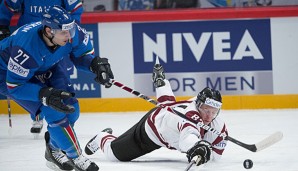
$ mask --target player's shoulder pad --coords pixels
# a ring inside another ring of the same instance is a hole
[[[88,42],[89,44],[90,39],[89,35],[86,30],[86,29],[82,27],[78,24],[76,22],[76,28],[77,26],[75,37],[73,38],[73,42],[74,46],[75,46],[82,43],[86,45],[87,47]]]

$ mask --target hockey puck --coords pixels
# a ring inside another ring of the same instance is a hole
[[[243,163],[244,168],[247,169],[251,169],[253,166],[253,161],[249,159],[246,159]]]

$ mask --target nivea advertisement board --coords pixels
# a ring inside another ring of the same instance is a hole
[[[255,19],[253,20],[230,20],[208,21],[157,22],[151,23],[132,23],[133,45],[133,54],[135,79],[135,88],[149,95],[154,95],[154,89],[151,79],[153,67],[157,56],[159,57],[159,62],[164,68],[166,74],[166,78],[169,79],[175,94],[179,96],[190,96],[195,95],[202,89],[207,86],[219,90],[224,94],[273,94],[272,60],[270,19]]]

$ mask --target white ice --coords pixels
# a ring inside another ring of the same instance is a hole
[[[220,115],[226,122],[230,136],[237,139],[250,144],[256,143],[276,131],[282,131],[284,136],[281,141],[262,151],[254,153],[247,150],[230,142],[227,146],[222,158],[219,162],[211,162],[199,168],[195,166],[190,170],[211,171],[217,170],[226,171],[238,171],[245,170],[242,163],[246,159],[251,159],[254,164],[252,171],[298,171],[297,159],[298,149],[298,124],[298,109],[280,109],[276,110],[223,110]],[[0,171],[44,171],[51,170],[46,167],[44,156],[45,144],[43,138],[43,134],[46,129],[45,127],[41,136],[35,141],[29,131],[31,126],[31,122],[28,115],[12,115],[12,134],[9,135],[8,116],[3,114],[0,117]],[[106,160],[103,154],[99,152],[89,157],[99,165],[101,171],[183,171],[188,165],[185,155],[173,150],[162,148],[139,158],[131,162],[110,162]],[[107,127],[113,128],[115,135],[119,135],[136,123],[146,112],[131,112],[129,113],[98,113],[94,114],[86,113],[81,115],[75,126],[76,131],[82,148],[84,148],[86,143],[96,134],[103,129]]]

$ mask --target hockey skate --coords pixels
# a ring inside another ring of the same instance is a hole
[[[47,167],[53,170],[60,171],[66,171],[73,170],[74,168],[72,164],[65,154],[59,149],[54,149],[50,146],[49,141],[49,135],[47,131],[45,134],[46,145],[45,158],[47,161],[46,166],[47,164]]]
[[[40,134],[43,127],[43,120],[39,120],[37,121],[33,121],[32,126],[30,130],[30,132],[34,135],[34,139],[38,139],[39,134]]]
[[[160,65],[158,57],[156,58],[156,62],[153,69],[152,80],[155,87],[155,88],[164,86],[165,84],[164,80],[165,78],[164,70],[162,66],[163,65]]]
[[[98,142],[96,141],[97,135],[95,136],[86,144],[85,148],[85,152],[87,155],[91,155],[95,153],[99,148]],[[113,130],[111,128],[107,128],[103,130],[100,132],[105,132],[111,134],[112,134]]]
[[[70,159],[71,162],[74,167],[75,171],[98,171],[99,169],[99,167],[93,162],[92,162],[87,158],[81,154],[79,157],[72,159]]]

